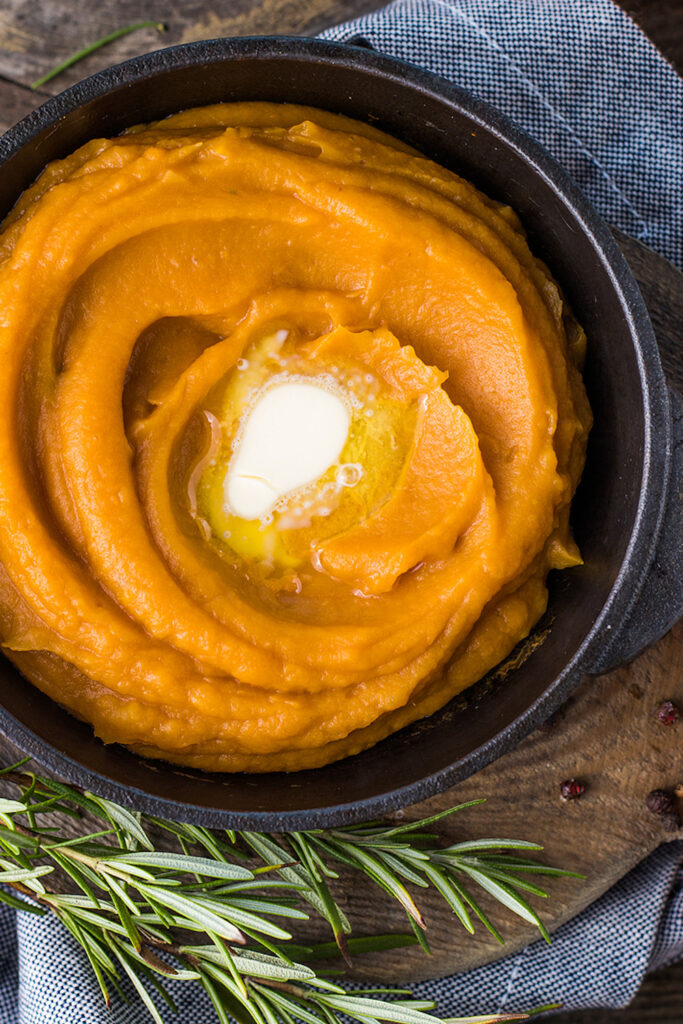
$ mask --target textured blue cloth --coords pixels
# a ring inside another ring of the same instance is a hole
[[[360,35],[378,50],[422,65],[488,100],[532,134],[564,165],[605,218],[679,264],[683,264],[683,83],[630,19],[608,0],[400,0],[386,9],[324,33],[328,39],[348,40]],[[562,1001],[567,1008],[623,1006],[632,999],[645,973],[683,957],[683,842],[674,842],[656,852],[586,911],[557,932],[550,947],[538,941],[516,955],[463,975],[415,985],[418,996],[435,999],[443,1015],[521,1010],[552,1001]],[[87,963],[69,934],[52,917],[38,918],[0,907],[0,1024],[139,1024],[150,1019],[125,983],[132,1005],[116,1004],[107,1012]],[[213,1010],[193,985],[171,982],[168,986],[177,1003],[179,1024],[217,1024]]]
[[[340,42],[361,37],[378,51],[417,64],[452,81],[495,106],[543,145],[567,170],[604,218],[683,267],[683,81],[633,22],[612,0],[399,0],[383,10],[326,31],[323,37]]]

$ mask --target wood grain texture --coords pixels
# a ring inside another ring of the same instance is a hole
[[[234,0],[216,4],[201,0],[147,0],[142,4],[137,0],[116,0],[102,5],[85,0],[45,0],[39,4],[30,4],[23,0],[2,0],[0,15],[0,76],[26,86],[71,54],[115,29],[145,19],[164,23],[166,30],[161,34],[153,28],[141,29],[100,50],[44,87],[45,94],[52,94],[107,66],[160,47],[202,39],[233,35],[270,34],[314,35],[327,26],[370,11],[382,5],[375,0],[316,0],[306,3],[301,0]],[[14,123],[2,109],[0,129]]]
[[[563,880],[551,883],[552,900],[541,911],[551,931],[590,903],[648,852],[671,838],[644,807],[648,790],[683,783],[683,725],[668,730],[654,719],[653,709],[661,699],[673,698],[683,705],[683,626],[675,631],[630,666],[598,679],[587,679],[549,727],[541,728],[493,765],[427,804],[403,812],[411,817],[476,796],[487,796],[487,805],[453,818],[450,828],[454,836],[508,835],[535,839],[545,844],[548,860],[586,872],[587,881]],[[0,128],[8,127],[45,98],[102,67],[164,45],[221,35],[261,33],[311,34],[335,22],[381,6],[376,0],[225,0],[219,3],[197,0],[111,0],[103,6],[80,0],[49,0],[33,5],[21,0],[2,0],[0,19]],[[536,936],[512,916],[504,921],[506,948],[502,951],[480,931],[473,942],[466,938],[436,899],[422,899],[433,949],[430,961],[413,949],[366,959],[358,976],[402,981],[465,969],[519,948]],[[668,376],[681,387],[680,324],[683,317],[681,275],[668,263],[634,240],[617,234],[650,308]],[[679,1024],[683,1017],[683,965],[652,976],[631,1008],[625,1011],[600,1010],[556,1016],[557,1024]],[[683,7],[680,0],[623,0],[622,4],[677,67],[683,66]],[[168,31],[162,36],[147,28],[105,48],[35,94],[26,87],[30,82],[78,48],[113,29],[142,18],[164,20]],[[403,918],[369,887],[341,878],[339,892],[360,933],[404,929]],[[582,800],[564,805],[559,798],[559,782],[574,775],[588,784]],[[0,740],[0,758],[11,759],[13,750]]]

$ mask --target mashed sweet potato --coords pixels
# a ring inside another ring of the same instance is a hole
[[[585,342],[544,265],[531,254],[516,215],[457,176],[363,124],[312,109],[257,103],[195,109],[113,139],[97,139],[48,167],[7,219],[0,237],[0,402],[6,422],[0,437],[0,627],[3,650],[35,685],[94,727],[98,736],[148,755],[213,771],[293,770],[318,766],[361,750],[410,722],[431,713],[502,660],[529,631],[547,606],[546,573],[581,562],[568,528],[569,505],[581,473],[591,418],[579,370]],[[347,401],[351,426],[340,459],[256,521],[238,516],[225,499],[225,479],[253,400],[277,378],[321,382]]]

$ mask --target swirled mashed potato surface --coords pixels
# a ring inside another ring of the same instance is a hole
[[[293,770],[318,766],[366,748],[408,723],[431,713],[506,657],[545,611],[547,571],[581,562],[568,528],[569,505],[581,473],[591,418],[579,370],[585,341],[544,265],[531,254],[516,215],[455,175],[364,124],[309,108],[255,103],[197,108],[112,139],[97,139],[48,167],[6,220],[0,239],[0,402],[7,423],[0,437],[0,625],[3,650],[39,688],[93,726],[100,737],[148,755],[213,771]],[[325,457],[326,416],[336,416],[336,438]],[[314,475],[299,472],[291,444]],[[292,400],[302,404],[293,429]]]

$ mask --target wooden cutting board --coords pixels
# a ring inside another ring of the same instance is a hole
[[[645,797],[652,788],[670,788],[683,782],[683,722],[668,728],[655,719],[654,708],[668,698],[683,706],[683,623],[631,665],[599,678],[587,678],[550,725],[539,729],[497,762],[435,799],[407,810],[404,815],[419,816],[477,797],[486,797],[487,803],[449,819],[443,830],[455,838],[502,836],[530,839],[544,844],[547,861],[586,874],[586,880],[552,880],[548,885],[552,899],[538,908],[551,932],[577,914],[661,843],[675,839],[645,807]],[[180,2],[174,5],[168,35],[160,39],[152,29],[126,38],[36,94],[25,85],[85,42],[140,17],[138,0],[112,0],[106,5],[83,5],[73,0],[50,0],[40,5],[27,5],[21,0],[4,0],[0,21],[0,129],[4,129],[52,93],[107,64],[160,45],[206,37],[254,32],[312,33],[332,23],[379,6],[374,0],[315,0],[306,6],[286,0],[236,1],[222,5],[220,17],[211,2]],[[468,938],[442,903],[434,896],[419,894],[433,952],[430,959],[414,948],[364,958],[357,966],[357,976],[398,982],[442,975],[474,967],[524,946],[538,934],[518,919],[494,908],[507,944],[502,950],[482,928],[474,939]],[[662,258],[621,233],[617,236],[640,284],[653,320],[669,382],[683,387],[680,328],[683,317],[683,276]],[[369,885],[346,883],[342,876],[337,891],[359,934],[405,930],[405,918]],[[564,804],[560,799],[559,783],[574,776],[588,787],[582,799]],[[145,17],[169,17],[166,0],[145,3]],[[0,735],[0,760],[6,762],[19,756],[17,751]]]

